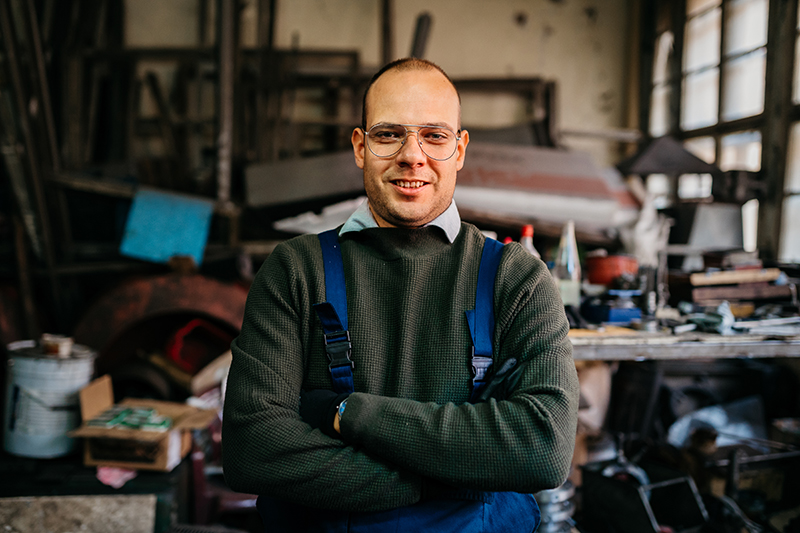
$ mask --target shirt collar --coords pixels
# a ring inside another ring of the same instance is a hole
[[[448,241],[452,244],[459,234],[461,227],[461,220],[454,200],[451,200],[451,204],[445,211],[432,221],[424,226],[433,226],[438,227],[443,230]],[[349,232],[355,232],[370,228],[375,228],[379,227],[369,208],[369,201],[365,200],[348,219],[342,227],[339,233],[340,236]]]

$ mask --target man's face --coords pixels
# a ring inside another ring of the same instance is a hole
[[[421,149],[416,134],[409,133],[407,140],[398,153],[390,157],[377,157],[368,149],[364,132],[358,127],[351,136],[357,165],[363,169],[365,189],[373,215],[380,227],[418,227],[430,222],[447,209],[451,202],[456,182],[456,174],[463,166],[468,138],[467,132],[463,131],[455,153],[449,160],[439,161],[429,158]],[[374,83],[367,96],[367,130],[375,124],[405,124],[445,126],[455,132],[459,129],[460,111],[457,93],[448,80],[437,70],[418,70],[404,71],[392,70],[385,73]]]

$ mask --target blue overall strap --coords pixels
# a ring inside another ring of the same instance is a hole
[[[479,269],[475,303],[475,310],[466,311],[469,328],[473,343],[472,354],[473,386],[471,400],[475,399],[485,384],[485,377],[492,364],[494,328],[495,324],[494,309],[494,286],[496,275],[502,256],[504,245],[494,239],[486,238],[483,250]]]
[[[330,362],[329,367],[333,383],[334,392],[340,393],[354,393],[354,385],[352,372],[354,365],[350,357],[352,347],[348,329],[346,291],[343,262],[336,229],[322,233],[318,235],[322,251],[324,268],[326,293],[326,302],[314,304],[314,308],[321,322],[324,335],[325,351]]]

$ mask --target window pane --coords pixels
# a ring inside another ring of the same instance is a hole
[[[725,82],[723,96],[722,119],[727,121],[759,114],[764,110],[764,98],[766,55],[765,48],[756,51],[726,63],[723,68]]]
[[[800,262],[800,195],[788,196],[784,201],[781,229],[782,232],[779,253],[779,260],[787,262]]]
[[[760,171],[761,147],[761,136],[759,131],[749,131],[725,136],[721,138],[721,155],[719,167],[724,171],[731,170],[741,170]]]
[[[710,7],[718,5],[721,3],[721,0],[687,0],[686,7],[687,15],[691,16],[696,13],[704,10]]]
[[[686,174],[679,177],[678,186],[678,196],[681,198],[705,198],[711,196],[712,184],[712,176],[709,174]]]
[[[683,102],[681,116],[682,129],[689,130],[711,125],[717,124],[718,102],[718,93],[719,73],[717,68],[686,76],[683,86]]]
[[[654,88],[651,98],[650,119],[649,130],[651,137],[659,137],[665,135],[669,130],[669,104],[671,92],[671,86],[658,86]]]
[[[715,159],[715,141],[713,137],[698,137],[684,142],[685,148],[701,159],[709,163],[714,163]]]
[[[767,40],[767,22],[768,4],[767,0],[732,0],[727,4],[725,29],[726,33],[725,56],[756,49],[766,44]]]
[[[684,55],[684,63],[683,68],[684,72],[690,72],[700,68],[719,64],[720,40],[721,8],[716,8],[711,11],[688,21],[686,25]]]
[[[792,126],[790,133],[787,162],[785,185],[785,192],[800,193],[800,122],[795,122]]]

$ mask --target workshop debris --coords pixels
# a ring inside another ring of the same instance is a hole
[[[206,428],[218,414],[213,410],[202,410],[182,403],[133,398],[128,398],[116,405],[113,400],[112,380],[107,374],[93,381],[80,391],[81,412],[84,423],[68,435],[84,438],[84,465],[89,466],[110,466],[140,470],[170,471],[175,468],[191,449],[191,430]],[[99,426],[90,422],[108,410],[120,408],[119,416],[129,410],[125,418],[138,410],[152,411],[153,415],[171,422],[170,428],[164,431],[151,431],[141,427]]]
[[[311,233],[317,234],[327,230],[335,228],[345,223],[351,214],[366,200],[366,196],[359,196],[358,198],[336,203],[326,207],[319,213],[308,211],[295,216],[276,221],[272,226],[277,230],[292,233],[302,234]]]
[[[541,524],[538,531],[545,533],[571,532],[574,524],[573,516],[576,509],[574,498],[576,492],[576,488],[571,481],[568,480],[561,485],[555,488],[538,492],[534,496],[540,509],[541,517]]]
[[[721,172],[719,168],[702,160],[684,147],[682,143],[670,136],[662,136],[648,141],[642,145],[635,155],[617,164],[617,168],[625,175],[636,175],[665,174],[670,175],[693,174],[702,174],[706,173],[717,174]]]
[[[551,273],[558,286],[562,301],[565,306],[579,307],[581,303],[580,291],[582,278],[576,238],[574,221],[569,220],[564,225],[555,260]]]
[[[614,168],[598,169],[588,153],[541,147],[507,145],[475,142],[470,144],[464,168],[460,171],[454,197],[460,209],[506,216],[516,216],[563,225],[572,218],[578,228],[587,227],[604,229],[615,228],[635,220],[640,206],[627,189],[619,173]]]
[[[130,257],[158,263],[168,263],[173,256],[190,256],[198,267],[202,264],[213,211],[213,201],[204,198],[143,188],[137,192],[130,209],[120,249],[120,254]]]
[[[78,426],[80,422],[77,411],[79,391],[92,379],[96,353],[86,346],[69,342],[67,337],[45,334],[41,341],[27,340],[8,344],[9,356],[7,370],[4,425],[4,449],[11,454],[25,457],[44,458],[60,457],[74,450],[75,442],[67,433]],[[68,347],[70,352],[65,356],[60,354]]]
[[[338,196],[363,194],[363,171],[356,166],[352,150],[311,157],[253,164],[246,168],[244,173],[246,193],[245,198],[246,204],[251,207],[261,207],[300,202],[306,200]]]

